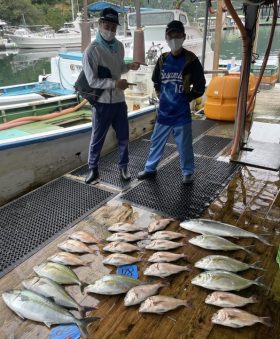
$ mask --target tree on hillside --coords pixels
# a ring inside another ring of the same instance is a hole
[[[38,24],[41,18],[40,12],[31,4],[31,0],[19,0],[21,1],[15,0],[0,0],[1,15],[1,19],[5,20],[6,21],[13,25],[23,24],[23,14],[27,24],[31,25],[32,24]]]

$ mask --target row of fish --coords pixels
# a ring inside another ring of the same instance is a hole
[[[75,272],[69,266],[79,266],[88,265],[79,256],[74,254],[95,253],[87,244],[96,244],[100,242],[90,234],[83,231],[78,231],[70,235],[69,239],[58,245],[59,248],[67,252],[60,252],[48,258],[48,262],[35,266],[33,269],[37,276],[23,281],[24,289],[8,291],[2,294],[3,299],[7,306],[22,318],[44,323],[48,327],[54,324],[66,324],[75,323],[80,329],[83,336],[87,336],[87,325],[92,322],[100,318],[93,317],[82,319],[77,319],[65,308],[79,311],[83,316],[88,311],[95,307],[86,307],[79,304],[61,285],[71,285],[75,284],[79,285],[82,291],[88,285],[79,279]]]
[[[143,251],[143,249],[161,250],[165,252],[157,252],[150,256],[148,260],[152,264],[144,270],[143,274],[149,276],[166,277],[184,271],[190,271],[189,265],[181,266],[169,263],[187,257],[183,254],[170,253],[165,251],[185,245],[184,243],[179,243],[171,241],[172,240],[185,237],[181,233],[169,231],[163,231],[173,219],[161,219],[151,223],[147,228],[136,224],[120,223],[109,226],[108,230],[112,232],[117,232],[105,239],[110,242],[102,250],[113,253],[104,258],[103,263],[116,266],[131,264],[143,261],[142,256],[136,257],[125,253],[137,251]],[[182,300],[168,296],[156,295],[161,287],[170,285],[165,282],[149,283],[123,276],[113,275],[108,275],[100,279],[85,289],[85,293],[95,293],[108,295],[126,293],[124,300],[124,306],[130,306],[140,304],[139,312],[155,313],[160,314],[176,308],[180,306],[190,307],[191,303],[187,300]],[[141,249],[138,245],[130,244],[140,240],[144,240],[145,245]],[[145,242],[148,237],[149,241]]]
[[[252,303],[260,302],[258,296],[252,296],[248,298],[242,297],[226,291],[238,291],[246,288],[252,285],[256,285],[261,287],[268,288],[260,282],[260,278],[253,280],[246,279],[234,273],[250,269],[265,270],[256,263],[248,264],[226,256],[218,255],[210,255],[200,259],[194,265],[195,267],[206,270],[192,279],[192,284],[216,291],[206,297],[205,303],[221,307],[224,307],[214,314],[211,320],[215,324],[236,328],[252,325],[256,323],[261,323],[267,326],[272,326],[270,317],[260,317],[237,308]],[[202,234],[189,240],[190,243],[199,247],[212,250],[223,250],[228,251],[241,249],[246,251],[247,253],[252,254],[248,247],[240,246],[222,237],[249,238],[249,237],[258,239],[264,243],[270,245],[265,238],[234,226],[210,220],[199,219],[197,220],[189,220],[181,223],[180,226],[187,230]]]

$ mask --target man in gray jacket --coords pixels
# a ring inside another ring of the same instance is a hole
[[[93,127],[89,150],[88,164],[90,172],[85,181],[88,185],[99,177],[98,164],[102,147],[108,130],[111,125],[114,129],[118,140],[119,154],[119,165],[121,178],[125,180],[130,180],[131,176],[128,167],[129,160],[128,153],[129,129],[127,115],[127,106],[125,102],[124,90],[128,88],[128,84],[126,79],[120,79],[122,74],[132,70],[136,70],[140,67],[138,63],[125,64],[124,59],[124,47],[122,43],[115,38],[117,25],[119,25],[118,14],[113,8],[105,8],[101,13],[99,24],[99,30],[94,41],[88,47],[84,53],[83,62],[83,69],[90,87],[102,90],[102,93],[92,108],[93,113]],[[100,66],[106,69],[111,76],[100,77],[98,70]]]

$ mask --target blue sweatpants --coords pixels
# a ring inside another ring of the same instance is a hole
[[[151,145],[149,154],[148,159],[145,165],[145,172],[152,172],[156,171],[157,166],[161,158],[169,135],[171,131],[172,131],[177,147],[179,153],[180,159],[181,170],[183,175],[189,175],[194,173],[194,158],[192,142],[192,124],[188,123],[182,126],[170,126],[161,124],[156,122],[151,139]]]
[[[119,168],[126,168],[129,161],[128,152],[129,131],[127,113],[127,106],[125,102],[111,104],[98,103],[92,108],[93,114],[92,133],[89,148],[88,164],[90,169],[97,168],[100,156],[101,150],[105,140],[106,135],[110,126],[112,126],[115,131],[118,142],[119,154]]]

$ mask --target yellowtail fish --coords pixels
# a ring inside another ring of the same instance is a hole
[[[128,292],[131,288],[145,283],[137,279],[134,279],[127,276],[121,275],[112,274],[110,275],[106,275],[93,283],[95,284],[91,284],[86,287],[84,291],[86,293],[93,293],[107,295],[115,295],[122,294]]]
[[[257,265],[257,263],[253,264],[248,264],[235,259],[226,256],[218,255],[211,255],[203,258],[198,261],[194,264],[194,266],[201,269],[210,270],[223,270],[233,272],[237,272],[245,270],[251,268],[259,270],[265,270]]]
[[[214,235],[224,237],[247,238],[254,238],[258,239],[267,245],[271,245],[263,236],[255,234],[256,233],[249,232],[239,227],[224,223],[213,220],[205,219],[191,219],[180,223],[180,226],[185,229],[193,232],[202,234],[207,235]]]
[[[158,231],[154,233],[153,233],[150,239],[155,240],[171,240],[186,237],[182,234],[177,232],[169,231]]]
[[[75,284],[79,285],[82,291],[87,284],[80,281],[78,277],[73,270],[68,267],[64,265],[59,264],[57,263],[50,262],[46,263],[43,263],[39,265],[34,267],[33,269],[38,276],[41,277],[45,277],[50,279],[58,283],[59,284],[66,285],[70,285]]]
[[[80,242],[91,244],[95,244],[99,243],[99,240],[94,237],[94,236],[87,232],[83,231],[78,231],[69,235],[69,238],[75,240],[82,241]]]
[[[269,317],[260,317],[242,310],[234,308],[225,308],[221,309],[213,315],[211,320],[215,324],[217,324],[234,328],[240,328],[246,326],[251,326],[255,324],[256,323],[261,323],[269,327],[272,327],[271,318]]]
[[[246,288],[252,285],[256,285],[262,287],[267,288],[266,286],[258,281],[260,277],[255,280],[249,280],[242,277],[236,274],[226,271],[216,270],[218,271],[206,271],[201,273],[191,280],[192,284],[200,286],[208,289],[220,291],[234,291],[234,290],[238,291]]]
[[[149,266],[149,267],[145,269],[144,274],[145,275],[151,276],[166,277],[171,275],[176,274],[183,271],[189,271],[191,270],[189,265],[184,266],[176,265],[168,263],[156,263]]]
[[[80,259],[80,257],[71,253],[65,252],[59,252],[53,255],[46,259],[49,261],[57,263],[64,265],[73,266],[86,266],[87,264]]]
[[[157,262],[159,263],[170,262],[178,260],[182,258],[186,258],[187,256],[184,254],[180,254],[168,252],[155,252],[154,254],[149,257],[148,262]]]
[[[240,296],[237,295],[232,293],[226,292],[213,292],[206,297],[205,302],[207,304],[209,304],[221,307],[241,307],[251,303],[256,303],[260,300],[258,296],[254,295],[248,298]]]
[[[59,248],[65,251],[73,253],[95,253],[95,250],[92,249],[82,242],[77,240],[67,240],[63,242],[59,244],[58,243],[58,248]]]
[[[165,229],[172,221],[175,221],[175,219],[171,218],[167,218],[165,219],[160,219],[153,222],[148,226],[148,232],[150,233]]]
[[[241,249],[245,251],[250,254],[254,254],[252,252],[247,249],[247,247],[252,247],[251,245],[249,246],[241,246],[221,237],[216,236],[212,235],[201,235],[190,239],[189,242],[190,243],[197,246],[205,249],[226,251],[239,250]]]
[[[137,246],[129,243],[123,242],[110,242],[109,244],[103,247],[103,250],[108,252],[117,253],[127,253],[135,251],[139,251],[141,249]]]
[[[141,303],[140,307],[139,312],[144,313],[154,313],[161,314],[166,312],[177,308],[181,306],[186,306],[184,307],[190,308],[191,306],[191,302],[187,300],[176,299],[176,298],[160,295],[155,295],[157,296],[152,296],[148,298],[143,302]]]
[[[7,306],[12,310],[20,317],[24,319],[29,319],[38,322],[42,322],[48,327],[54,324],[69,324],[73,323],[77,324],[81,331],[82,335],[86,337],[88,336],[87,329],[87,325],[92,322],[100,318],[96,317],[82,319],[80,320],[76,318],[69,312],[62,307],[54,303],[48,299],[31,291],[23,289],[24,290],[13,290],[2,293],[2,297]]]
[[[82,306],[72,298],[69,294],[63,287],[52,280],[42,277],[35,277],[23,281],[22,283],[25,288],[43,296],[49,298],[53,299],[54,302],[59,305],[65,307],[72,309],[77,309],[81,313],[85,313],[88,308]]]
[[[165,286],[169,286],[169,283],[162,282],[158,282],[160,283],[149,284],[137,286],[130,289],[127,293],[124,299],[124,305],[126,306],[130,306],[138,304],[145,300],[149,297],[156,294],[160,288]]]

